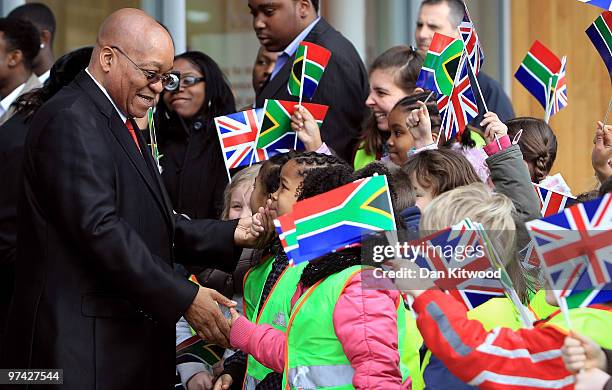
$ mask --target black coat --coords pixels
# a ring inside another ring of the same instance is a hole
[[[82,71],[77,78],[39,109],[32,120],[24,151],[23,184],[19,207],[16,287],[0,359],[0,367],[31,368],[63,368],[64,382],[60,389],[167,389],[173,382],[175,370],[175,323],[190,305],[197,291],[195,285],[172,271],[173,251],[185,258],[197,259],[211,266],[232,270],[239,253],[232,245],[236,221],[189,221],[173,214],[170,203],[150,153],[140,153],[112,104],[86,73]]]
[[[171,121],[162,121],[158,130],[159,151],[162,156],[160,160],[163,182],[168,193],[175,211],[196,219],[209,218],[219,218],[223,203],[223,192],[228,182],[228,179],[215,127],[212,121],[197,120],[190,124],[185,123],[175,115],[171,115]]]
[[[365,104],[369,91],[368,74],[360,57],[353,45],[341,34],[321,18],[304,40],[322,46],[331,51],[332,55],[311,102],[330,106],[321,130],[322,140],[340,156],[347,161],[351,161],[353,151],[364,119],[368,111]],[[290,95],[286,88],[293,62],[293,57],[286,62],[273,79],[268,82],[256,96],[256,107],[263,107],[265,99],[276,99],[293,101],[297,102],[297,98]]]
[[[14,265],[16,254],[17,224],[17,206],[19,195],[23,149],[28,127],[26,123],[24,115],[17,113],[0,127],[0,177],[2,181],[2,190],[0,190],[0,340],[3,332],[14,285]]]

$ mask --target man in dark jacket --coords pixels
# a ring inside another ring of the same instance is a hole
[[[33,118],[24,149],[22,196],[19,207],[16,286],[0,358],[0,368],[55,368],[64,370],[62,389],[167,389],[174,382],[175,324],[182,314],[203,338],[228,346],[229,323],[220,312],[218,304],[233,305],[229,300],[213,290],[198,287],[172,270],[174,254],[184,259],[198,259],[220,269],[233,270],[239,253],[234,246],[253,243],[248,221],[188,220],[173,213],[154,161],[132,118],[144,116],[170,77],[167,72],[172,68],[174,49],[170,35],[160,24],[139,9],[121,9],[110,15],[102,24],[88,68],[40,108]]]
[[[265,99],[293,100],[297,102],[297,98],[290,95],[287,89],[287,85],[295,54],[301,41],[308,41],[324,47],[332,52],[330,60],[311,102],[330,106],[321,130],[322,139],[343,159],[350,161],[366,110],[365,101],[369,91],[368,77],[364,64],[352,44],[322,18],[318,16],[318,0],[279,0],[272,2],[264,0],[249,0],[248,5],[253,16],[253,27],[260,42],[267,51],[281,52],[269,80],[258,92],[256,98],[256,107],[263,107]]]
[[[463,0],[423,0],[421,6],[416,26],[415,35],[418,50],[425,55],[428,49],[434,34],[437,32],[455,38],[459,38],[460,34],[458,28],[464,17],[465,10]],[[477,79],[489,111],[494,112],[498,115],[502,122],[513,119],[515,115],[510,100],[498,82],[481,70],[478,74]],[[476,86],[472,83],[479,110],[479,114],[471,123],[478,128],[483,116],[485,111],[480,99]]]

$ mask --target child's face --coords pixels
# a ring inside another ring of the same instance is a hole
[[[394,109],[389,114],[388,119],[390,134],[387,144],[389,149],[389,157],[394,164],[401,166],[408,160],[408,153],[414,146],[414,139],[410,131],[406,125],[406,119],[405,121],[406,114],[400,109]]]
[[[396,85],[394,80],[396,68],[391,69],[379,69],[375,70],[371,73],[369,78],[370,88],[370,93],[366,101],[366,105],[372,110],[376,120],[378,129],[386,132],[389,128],[387,116],[392,109],[399,100],[406,96],[406,93]]]
[[[269,195],[266,191],[265,184],[263,183],[263,179],[267,173],[266,165],[263,165],[260,170],[257,176],[253,185],[253,189],[250,195],[249,205],[251,210],[256,212],[261,207],[265,207],[266,201],[269,197]]]
[[[230,208],[228,216],[229,219],[237,219],[251,216],[252,214],[249,202],[247,200],[251,198],[251,195],[253,191],[253,186],[250,182],[246,182],[234,188],[230,195]]]
[[[303,178],[299,173],[299,165],[293,160],[291,160],[282,167],[280,177],[280,182],[278,190],[272,195],[272,202],[271,209],[276,210],[278,215],[283,215],[292,211],[293,206],[297,201],[298,196],[297,191],[298,187],[302,184]]]
[[[414,173],[411,176],[411,180],[415,194],[416,198],[415,204],[422,212],[426,206],[433,200],[434,196],[432,187],[425,187],[421,185],[417,179]]]

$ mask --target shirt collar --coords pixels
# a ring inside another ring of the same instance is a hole
[[[88,68],[86,68],[85,71],[91,78],[109,100],[117,112],[121,119],[124,124],[127,120],[127,116],[123,114],[119,108],[118,108],[113,100],[110,96],[105,88],[93,77]]]
[[[49,78],[50,74],[50,70],[47,70],[47,71],[40,75],[38,78],[41,84],[44,84],[47,79]]]
[[[304,29],[283,51],[283,53],[290,57],[294,55],[298,47],[300,42],[302,42],[320,20],[320,15],[315,20]]]
[[[21,85],[16,88],[8,95],[0,101],[0,106],[2,107],[3,111],[4,112],[8,111],[10,106],[17,98],[21,93],[24,88],[26,83],[22,83]]]

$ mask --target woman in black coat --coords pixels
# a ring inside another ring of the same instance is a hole
[[[214,122],[214,117],[236,112],[234,98],[228,82],[217,64],[205,53],[190,51],[175,57],[173,71],[180,73],[180,84],[173,90],[164,91],[157,107],[158,131],[157,137],[164,184],[169,194],[175,211],[196,219],[219,217],[223,201],[223,192],[228,180]]]

